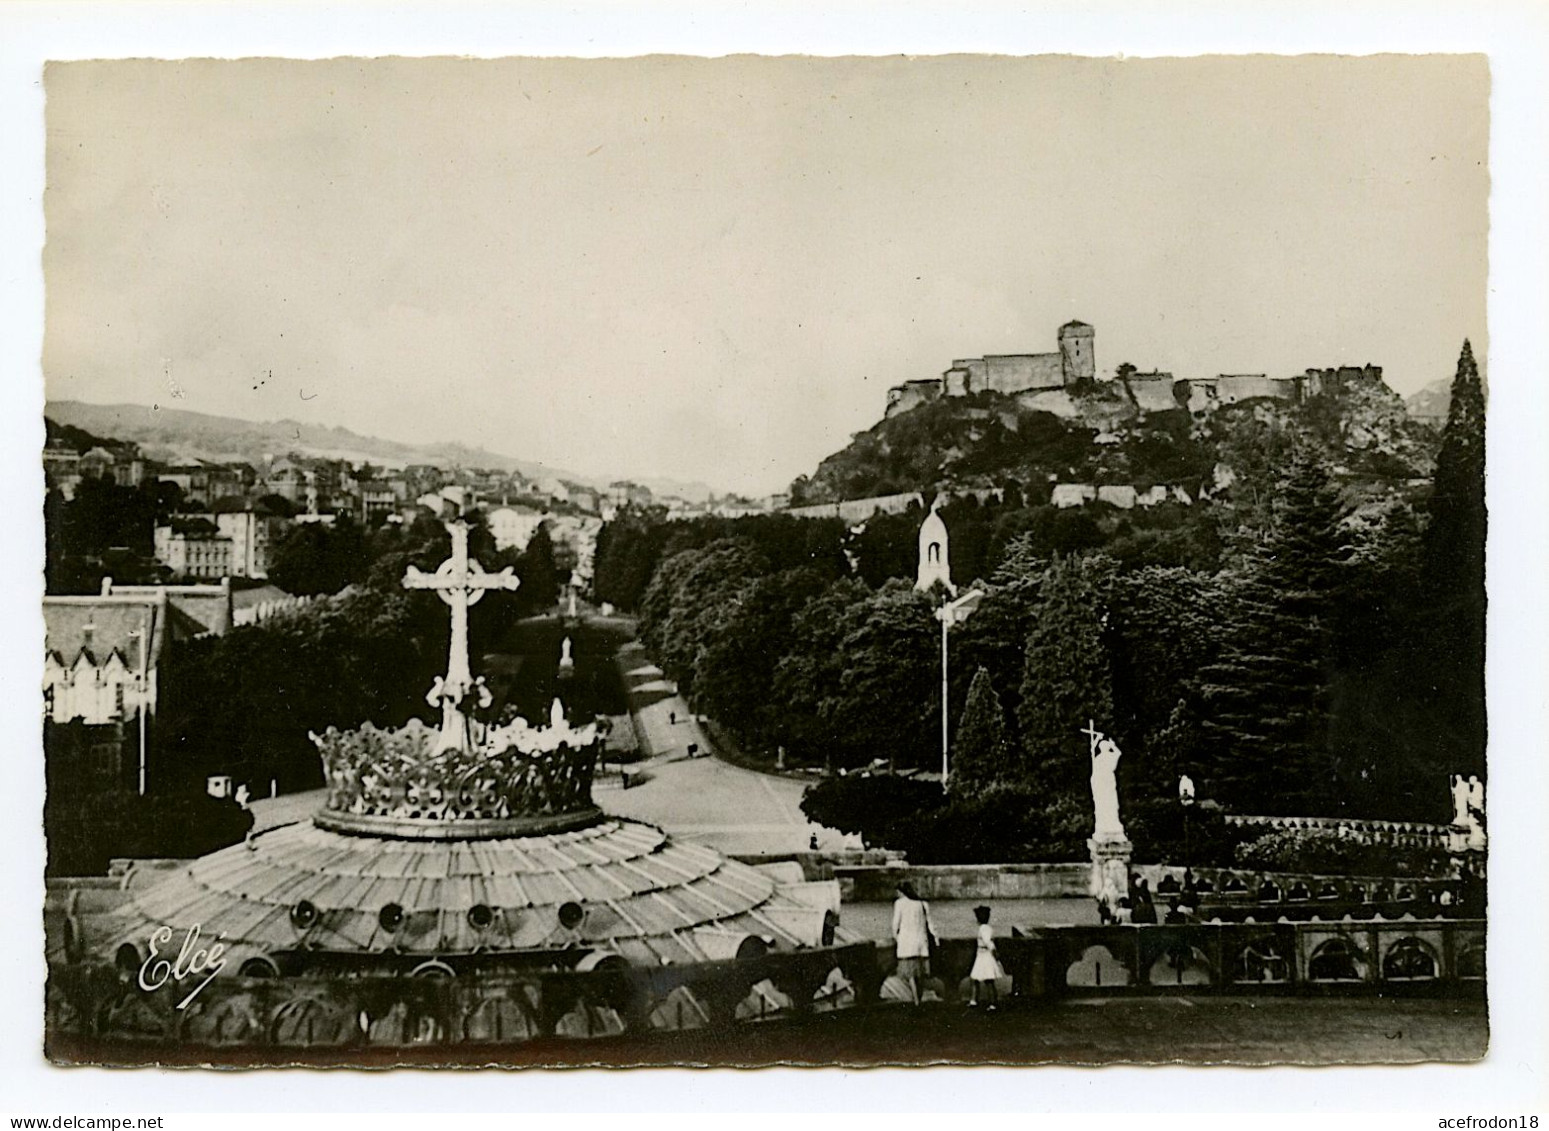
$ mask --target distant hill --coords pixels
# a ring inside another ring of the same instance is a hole
[[[1440,425],[1445,423],[1450,407],[1450,395],[1453,378],[1445,377],[1430,384],[1405,399],[1405,405],[1411,417],[1422,422]]]
[[[172,463],[199,460],[260,463],[265,455],[297,454],[392,466],[418,463],[518,471],[534,480],[550,477],[602,487],[618,476],[597,478],[452,442],[415,445],[358,434],[344,428],[305,424],[291,420],[256,422],[184,410],[129,404],[100,404],[54,399],[45,405],[45,415],[63,436],[75,431],[137,443],[148,457]],[[660,479],[638,480],[656,492],[701,501],[713,493],[709,485]]]
[[[57,422],[45,415],[46,442],[51,445],[64,445],[80,454],[84,454],[94,448],[101,447],[111,450],[125,446],[126,441],[97,436],[81,428]]]
[[[791,484],[792,503],[822,503],[944,487],[977,488],[1016,482],[1032,497],[1046,497],[1050,483],[1182,487],[1193,497],[1227,479],[1268,479],[1291,433],[1302,434],[1325,452],[1330,469],[1346,481],[1395,484],[1431,475],[1437,434],[1410,418],[1401,399],[1378,378],[1352,381],[1342,391],[1317,396],[1300,405],[1268,398],[1252,398],[1194,415],[1182,409],[1145,411],[1128,402],[1112,384],[1072,391],[1059,415],[993,392],[940,399],[888,417],[853,437],[849,445],[824,459],[813,474]]]

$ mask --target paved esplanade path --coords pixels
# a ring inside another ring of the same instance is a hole
[[[815,832],[823,849],[839,848],[845,838],[838,832],[808,822],[798,806],[805,787],[802,782],[743,769],[710,756],[715,747],[673,685],[637,644],[620,649],[619,658],[636,724],[651,757],[643,765],[646,780],[628,790],[597,790],[594,795],[599,806],[610,813],[660,826],[680,840],[704,843],[728,854],[770,854],[808,850]],[[702,757],[688,758],[689,745],[695,745]]]

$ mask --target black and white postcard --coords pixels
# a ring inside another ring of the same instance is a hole
[[[18,640],[42,686],[23,758],[41,767],[41,1064],[205,1068],[1015,1065],[1028,1081],[1083,1065],[1476,1065],[1491,1055],[1493,1009],[1517,965],[1491,963],[1513,896],[1495,834],[1516,813],[1492,688],[1498,648],[1496,391],[1529,375],[1491,365],[1492,57],[1465,44],[1446,54],[843,54],[265,53],[51,57],[42,68],[42,417],[25,508],[41,508],[42,641]]]

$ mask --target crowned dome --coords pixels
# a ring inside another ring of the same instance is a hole
[[[596,949],[636,965],[658,966],[732,957],[751,940],[754,949],[792,949],[832,942],[837,913],[837,884],[805,884],[789,868],[764,870],[729,860],[709,847],[675,842],[663,830],[636,822],[606,818],[582,830],[536,836],[460,841],[432,841],[349,835],[306,821],[273,829],[185,865],[150,886],[128,892],[128,899],[94,927],[91,949],[110,956],[128,943],[143,956],[146,940],[163,924],[199,924],[222,933],[235,972],[255,958],[286,974],[361,963],[409,972],[427,960],[499,965],[503,957]]]

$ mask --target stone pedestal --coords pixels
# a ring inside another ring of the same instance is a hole
[[[1129,865],[1133,851],[1133,844],[1126,837],[1108,834],[1092,838],[1087,841],[1091,859],[1090,892],[1096,898],[1101,899],[1105,891],[1109,890],[1118,893],[1112,897],[1114,901],[1128,894]]]

